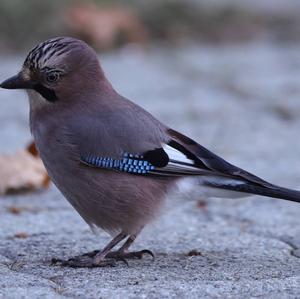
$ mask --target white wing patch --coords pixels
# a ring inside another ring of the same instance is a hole
[[[183,176],[178,182],[175,191],[179,191],[189,195],[195,193],[205,197],[236,198],[247,196],[250,195],[240,192],[216,188],[215,186],[222,185],[230,185],[235,186],[246,183],[244,181],[215,175],[213,172],[207,169],[202,169],[197,165],[195,161],[189,158],[181,151],[166,144],[162,144],[163,149],[169,158],[169,163],[164,167],[155,169],[152,173],[158,173],[161,175]]]
[[[183,163],[185,163],[193,165],[195,164],[193,160],[188,159],[186,155],[174,148],[166,144],[164,144],[163,147],[164,151],[166,152],[169,157],[170,161],[175,161]]]
[[[188,158],[185,154],[169,145],[165,144],[162,145],[162,146],[165,152],[168,156],[169,158],[169,162],[166,166],[161,168],[157,168],[152,172],[155,173],[159,172],[160,174],[171,175],[194,175],[198,175],[208,172],[206,171],[201,169],[195,165],[195,161],[192,160]]]

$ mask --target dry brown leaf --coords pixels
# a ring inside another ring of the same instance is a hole
[[[30,153],[26,150],[21,150],[12,155],[10,154],[4,154],[0,155],[0,194],[4,194],[37,189],[47,187],[49,183],[48,175],[46,171],[42,162],[39,157],[35,157]]]
[[[12,237],[20,239],[24,239],[28,238],[28,234],[24,232],[19,232],[17,233]]]
[[[21,212],[21,208],[13,206],[12,206],[8,208],[8,211],[12,214],[19,215]]]

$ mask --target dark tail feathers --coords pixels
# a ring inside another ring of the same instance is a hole
[[[282,199],[296,202],[300,203],[300,191],[279,187],[274,185],[274,187],[266,187],[245,182],[245,184],[238,184],[234,185],[228,184],[229,185],[223,184],[212,184],[208,183],[208,185],[212,187],[217,188],[235,191],[244,193],[248,193],[258,195],[269,197]]]

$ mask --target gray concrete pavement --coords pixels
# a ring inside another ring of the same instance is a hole
[[[149,258],[129,262],[129,267],[120,262],[115,268],[91,269],[72,269],[49,265],[52,257],[64,258],[101,247],[110,239],[104,232],[94,237],[86,225],[53,186],[48,191],[0,198],[0,298],[258,298],[300,298],[300,259],[292,254],[300,242],[300,205],[292,203],[255,196],[244,199],[210,199],[205,206],[196,191],[191,199],[181,193],[170,196],[162,214],[156,221],[147,227],[135,244],[136,249],[149,248],[157,254],[155,262]],[[300,46],[275,47],[263,44],[252,44],[243,46],[214,48],[195,45],[174,49],[153,50],[147,53],[128,48],[112,54],[100,55],[108,76],[119,91],[147,109],[169,125],[189,135],[228,160],[273,182],[289,187],[300,189],[300,140]],[[24,146],[30,139],[27,118],[28,109],[25,95],[21,92],[1,91],[0,96],[0,152],[10,152]],[[23,59],[6,56],[1,62],[0,81],[17,70]],[[199,255],[189,256],[190,250],[196,250]],[[12,208],[19,208],[20,214],[14,214]]]

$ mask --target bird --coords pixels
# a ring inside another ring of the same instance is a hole
[[[208,197],[244,197],[252,194],[300,202],[300,191],[284,188],[270,183],[228,162],[190,138],[165,125],[141,107],[120,95],[106,78],[95,51],[86,42],[70,37],[55,37],[38,44],[29,52],[19,73],[1,83],[0,87],[7,89],[23,89],[27,91],[30,109],[30,128],[38,151],[51,179],[64,196],[92,229],[102,229],[111,235],[111,241],[101,249],[66,259],[54,260],[65,266],[76,267],[96,267],[115,266],[118,261],[126,261],[131,258],[141,258],[146,254],[154,256],[151,250],[129,251],[130,247],[145,226],[158,216],[168,194],[183,184],[188,184],[191,188],[200,190]]]

